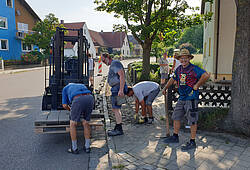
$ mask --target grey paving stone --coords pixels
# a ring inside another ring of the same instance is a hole
[[[250,168],[250,161],[248,160],[242,160],[240,159],[236,161],[234,165],[241,166],[248,168]]]
[[[234,166],[229,169],[231,170],[248,170],[250,169],[242,166]]]
[[[138,168],[138,167],[132,164],[131,164],[127,166],[126,165],[126,169],[131,170],[137,170]]]
[[[226,158],[224,158],[219,162],[229,167],[232,167],[237,160],[230,160]]]
[[[155,170],[156,168],[156,166],[148,165],[150,164],[146,164],[139,167],[142,169],[149,170]]]
[[[184,166],[181,167],[180,170],[195,170],[195,168],[184,165]]]
[[[177,163],[173,161],[167,165],[166,168],[170,170],[179,170],[180,169],[177,164]]]
[[[244,147],[241,147],[236,145],[231,148],[233,151],[243,152],[245,149]]]
[[[224,144],[222,146],[221,144],[218,148],[218,149],[223,150],[226,152],[231,150],[231,147]]]
[[[196,169],[199,170],[213,170],[211,169],[215,166],[210,164],[209,163],[205,161]]]
[[[192,159],[188,161],[185,165],[193,168],[198,168],[205,160],[201,158],[192,158]]]
[[[239,157],[239,161],[240,160],[246,161],[250,163],[250,155],[243,154]]]

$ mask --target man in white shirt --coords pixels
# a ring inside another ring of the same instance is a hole
[[[169,67],[169,63],[167,57],[167,53],[166,51],[163,55],[163,57],[160,57],[159,62],[160,67],[161,81],[161,86],[164,87],[166,82],[167,82],[168,78]]]
[[[139,123],[147,123],[151,124],[153,121],[154,120],[152,110],[152,104],[154,100],[160,91],[159,84],[156,83],[151,81],[145,81],[138,83],[132,87],[128,87],[128,91],[127,96],[135,96],[136,106],[136,111],[135,118],[138,117],[139,117]],[[140,118],[138,115],[139,110],[139,106],[141,106],[142,111],[142,115]],[[148,118],[147,116],[147,112],[149,116]]]
[[[95,64],[93,58],[92,59],[91,54],[88,54],[89,69],[89,80],[91,84],[90,87],[94,87],[94,70]]]
[[[174,49],[174,58],[173,65],[171,71],[173,74],[177,68],[181,65],[180,61],[175,58],[179,55],[180,50],[178,49]]]

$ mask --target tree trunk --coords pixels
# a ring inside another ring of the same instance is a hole
[[[142,75],[141,79],[144,80],[149,80],[150,66],[150,59],[151,45],[152,45],[151,41],[148,41],[146,39],[143,45],[143,66]]]
[[[233,57],[232,83],[231,104],[229,113],[228,118],[229,122],[228,122],[232,129],[244,134],[250,136],[250,19],[249,21],[250,15],[250,0],[242,0],[238,2],[237,11],[237,26],[235,44],[234,59]]]

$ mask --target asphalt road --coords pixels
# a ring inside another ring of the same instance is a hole
[[[67,150],[71,145],[69,134],[34,134],[34,121],[36,117],[36,114],[40,112],[42,95],[44,88],[44,70],[37,70],[35,71],[30,71],[11,74],[0,74],[0,131],[0,170],[19,169],[29,170],[50,169],[56,170],[61,169],[88,169],[89,155],[82,150],[79,155],[68,154]],[[78,145],[81,150],[83,146],[83,134],[78,134]],[[102,79],[102,76],[95,76],[95,87],[97,88]],[[107,75],[108,67],[103,63],[103,68],[102,75]],[[127,60],[122,62],[126,68],[127,64],[135,60]],[[95,71],[97,73],[97,62]]]

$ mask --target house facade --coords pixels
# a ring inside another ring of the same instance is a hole
[[[90,34],[96,49],[97,54],[96,55],[98,56],[105,52],[112,54],[124,56],[130,56],[130,50],[128,38],[126,33],[124,32],[106,32],[100,31],[102,32],[98,32],[91,30],[89,30]]]
[[[21,41],[24,39],[25,34],[27,34],[31,33],[31,31],[36,22],[40,21],[40,19],[37,15],[27,3],[25,0],[3,0],[1,1],[0,2],[0,57],[1,57],[5,60],[20,60],[22,54],[28,52],[37,48],[38,47],[32,46],[28,46]]]
[[[89,54],[91,54],[95,59],[96,55],[96,50],[91,37],[89,31],[85,22],[66,23],[62,20],[61,21],[61,25],[62,23],[66,28],[71,29],[78,29],[83,28],[83,34],[86,38],[87,39],[90,46],[89,47]],[[64,48],[64,55],[68,57],[73,56],[77,56],[77,43],[75,44],[70,43],[72,42],[67,42]],[[75,31],[71,31],[69,30],[68,33],[69,36],[77,36],[76,32]]]
[[[234,48],[236,28],[236,6],[234,0],[214,0],[213,3],[207,2],[203,2],[203,9],[204,13],[213,12],[213,16],[211,21],[204,23],[204,31],[203,54],[203,66],[211,75],[212,80],[216,81],[225,80],[232,80],[232,67],[234,52]]]
[[[128,35],[129,44],[130,43],[134,44],[133,45],[133,49],[132,47],[130,54],[131,53],[132,56],[142,56],[143,54],[143,48],[142,47],[134,37],[133,35]]]

